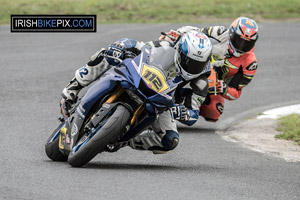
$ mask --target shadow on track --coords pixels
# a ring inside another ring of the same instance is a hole
[[[184,171],[192,171],[211,172],[215,173],[217,171],[224,171],[224,169],[218,167],[205,165],[180,165],[182,166],[170,165],[150,164],[129,163],[116,163],[112,162],[112,163],[91,162],[82,168],[87,169],[99,169],[120,170],[127,170],[144,171],[148,170],[155,171]]]
[[[86,169],[103,169],[122,170],[162,170],[162,171],[167,169],[168,170],[178,170],[182,169],[178,166],[165,165],[153,164],[149,164],[131,163],[113,163],[115,162],[109,163],[96,162],[92,162],[83,167]]]
[[[208,129],[203,128],[199,128],[187,127],[178,127],[178,130],[180,134],[215,134],[215,131],[218,129],[214,129],[206,128]]]
[[[163,172],[168,171],[185,172],[210,173],[214,173],[227,171],[227,169],[222,167],[218,166],[209,165],[201,163],[194,163],[188,162],[183,164],[178,162],[166,164],[164,163],[159,164],[147,163],[130,163],[126,162],[122,163],[122,162],[92,161],[86,165],[82,167],[76,168],[77,167],[72,167],[66,162],[55,162],[48,160],[44,160],[45,163],[50,164],[52,168],[59,168],[65,170],[72,170],[70,169],[77,170],[110,170],[125,171],[123,170],[132,171],[152,171]]]

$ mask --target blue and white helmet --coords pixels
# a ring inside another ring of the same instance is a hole
[[[176,46],[177,52],[175,56],[175,63],[177,67],[178,67],[180,71],[180,75],[187,81],[192,79],[198,77],[209,64],[211,54],[212,50],[212,46],[211,42],[206,35],[200,32],[194,31],[190,31],[183,35],[179,42],[178,42]]]

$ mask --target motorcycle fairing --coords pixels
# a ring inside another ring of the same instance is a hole
[[[76,144],[72,149],[73,153],[77,151],[83,146],[98,132],[108,119],[113,113],[117,107],[120,104],[126,107],[132,112],[130,108],[125,104],[121,102],[116,102],[118,103],[104,104],[102,107],[98,112],[94,114],[90,121],[86,126],[87,127],[89,127],[89,133],[80,138],[78,142]]]
[[[117,81],[127,80],[124,77],[118,76],[114,73],[113,68],[108,70],[105,74],[103,74],[101,78],[96,81],[95,82],[88,90],[81,100],[81,101],[76,111],[82,118],[86,117],[90,110],[97,101],[114,89],[117,84]]]
[[[177,77],[171,77],[168,81],[163,66],[156,66],[151,63],[151,58],[152,48],[149,46],[144,46],[141,52],[141,54],[133,59],[127,59],[117,67],[113,67],[106,72],[91,86],[83,97],[75,112],[69,122],[70,127],[66,127],[67,131],[66,137],[70,136],[70,146],[64,149],[71,149],[76,142],[77,142],[78,134],[82,127],[86,117],[94,105],[106,95],[113,91],[120,82],[127,82],[134,87],[127,89],[135,89],[138,93],[144,97],[145,101],[157,108],[161,112],[167,108],[173,106],[173,98],[174,91],[179,83],[183,80]],[[147,87],[147,83],[144,79],[142,71],[144,67],[151,67],[156,69],[156,76],[159,76],[164,83],[165,84],[163,90],[153,90]],[[141,124],[146,124],[155,119],[154,115],[152,118],[147,120]],[[165,63],[171,63],[170,60],[172,55],[171,53]],[[158,113],[152,113],[155,115]]]
[[[175,76],[170,71],[174,64],[174,55],[176,51],[171,47],[167,49],[162,47],[158,48],[153,48],[149,46],[144,46],[140,55],[133,59],[126,59],[120,66],[126,66],[127,73],[125,70],[123,73],[130,74],[129,79],[132,77],[132,81],[138,92],[146,99],[153,103],[158,107],[170,107],[174,105],[173,98],[174,92],[178,84],[182,82],[181,76]],[[158,82],[160,87],[154,89]],[[167,54],[162,58],[162,53]],[[153,91],[149,91],[151,86]],[[143,88],[143,91],[139,90]],[[145,95],[146,91],[148,95]]]

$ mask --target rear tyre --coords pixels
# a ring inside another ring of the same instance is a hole
[[[69,164],[74,167],[80,167],[88,163],[92,159],[99,153],[103,152],[108,144],[117,142],[120,136],[123,132],[130,118],[130,113],[126,107],[119,105],[114,112],[100,130],[91,137],[88,141],[83,143],[77,151],[72,150],[69,155],[68,160]]]
[[[60,161],[64,162],[67,161],[68,157],[62,153],[59,149],[59,137],[60,133],[59,132],[62,127],[63,127],[65,122],[62,122],[55,130],[48,139],[45,145],[45,150],[46,154],[51,160],[56,161]]]

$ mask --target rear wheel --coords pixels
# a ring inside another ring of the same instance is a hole
[[[59,149],[59,137],[61,128],[64,126],[65,122],[62,122],[55,130],[48,139],[45,145],[45,150],[46,154],[51,160],[56,161],[67,161],[68,157],[62,153]]]
[[[111,116],[102,124],[100,129],[96,131],[95,135],[84,135],[75,146],[69,155],[68,160],[69,164],[74,167],[80,167],[88,163],[92,159],[99,153],[103,152],[108,144],[117,142],[117,141],[123,132],[130,118],[130,113],[126,107],[119,105]]]

